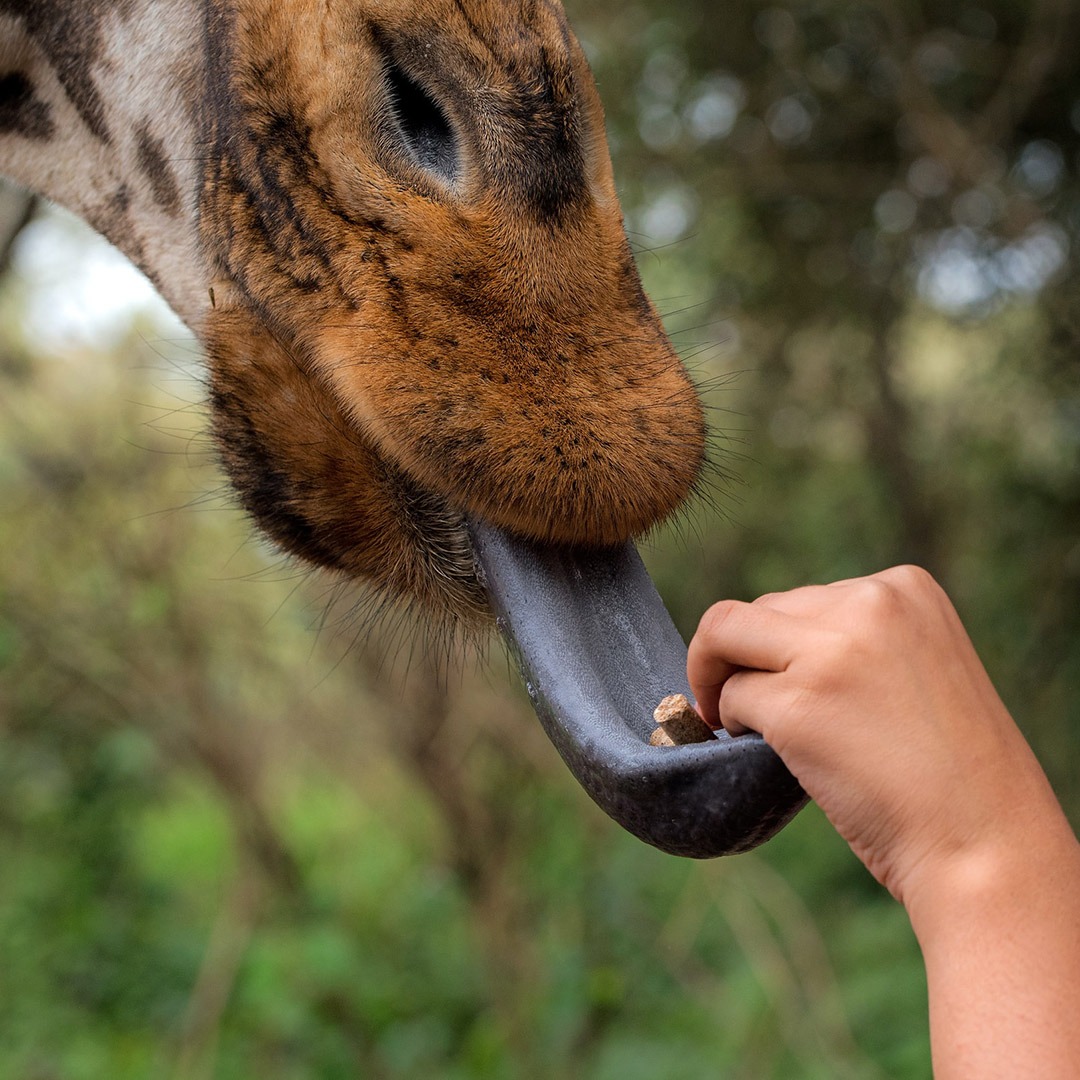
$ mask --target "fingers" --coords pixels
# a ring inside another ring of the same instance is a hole
[[[776,673],[742,669],[727,678],[721,690],[718,705],[719,719],[724,730],[734,737],[753,731],[763,734],[770,718],[770,710],[774,708]]]
[[[714,727],[720,726],[719,697],[724,684],[738,671],[747,668],[769,671],[783,671],[793,656],[802,630],[797,619],[765,603],[749,604],[736,601],[725,601],[715,605],[706,612],[689,647],[687,669],[689,681],[703,718]]]
[[[722,717],[719,703],[722,690],[735,673],[748,669],[767,672],[785,672],[798,656],[818,655],[827,643],[835,653],[836,640],[874,638],[888,630],[895,638],[912,617],[910,609],[925,609],[936,588],[927,574],[912,567],[896,567],[879,574],[762,596],[751,604],[734,601],[719,602],[706,612],[689,647],[687,674],[702,717],[714,727],[738,723],[729,717]]]
[[[721,714],[719,703],[721,692],[734,673],[748,669],[770,672],[784,672],[797,656],[813,648],[814,637],[824,624],[821,620],[866,588],[866,578],[856,578],[822,586],[811,586],[761,596],[751,604],[734,601],[722,601],[706,611],[689,646],[688,678],[701,715],[713,727],[724,726],[734,734],[735,720]]]

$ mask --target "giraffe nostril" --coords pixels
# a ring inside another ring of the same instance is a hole
[[[438,102],[419,84],[388,58],[386,70],[387,84],[399,130],[407,148],[417,165],[434,175],[446,185],[455,185],[461,170],[458,141],[453,127]]]

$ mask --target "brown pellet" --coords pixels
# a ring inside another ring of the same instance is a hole
[[[650,738],[650,746],[670,746],[690,744],[714,740],[716,735],[700,716],[682,693],[664,698],[654,711],[654,719],[658,726]]]

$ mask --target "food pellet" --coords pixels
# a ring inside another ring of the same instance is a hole
[[[665,697],[654,711],[654,721],[659,725],[650,737],[650,746],[676,746],[715,740],[716,735],[700,716],[682,693]]]

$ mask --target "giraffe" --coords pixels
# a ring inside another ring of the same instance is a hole
[[[644,745],[650,710],[663,695],[685,688],[682,645],[629,544],[690,497],[701,475],[706,437],[703,406],[641,285],[624,231],[595,81],[557,0],[0,0],[0,168],[17,182],[77,212],[140,267],[205,346],[211,423],[222,463],[248,515],[284,552],[413,603],[433,619],[473,625],[495,615],[521,660],[539,716],[570,767],[602,807],[644,839],[680,854],[717,854],[757,844],[787,821],[803,800],[798,787],[761,740],[717,738],[710,747],[661,752]],[[616,658],[633,655],[643,677],[628,680]]]

